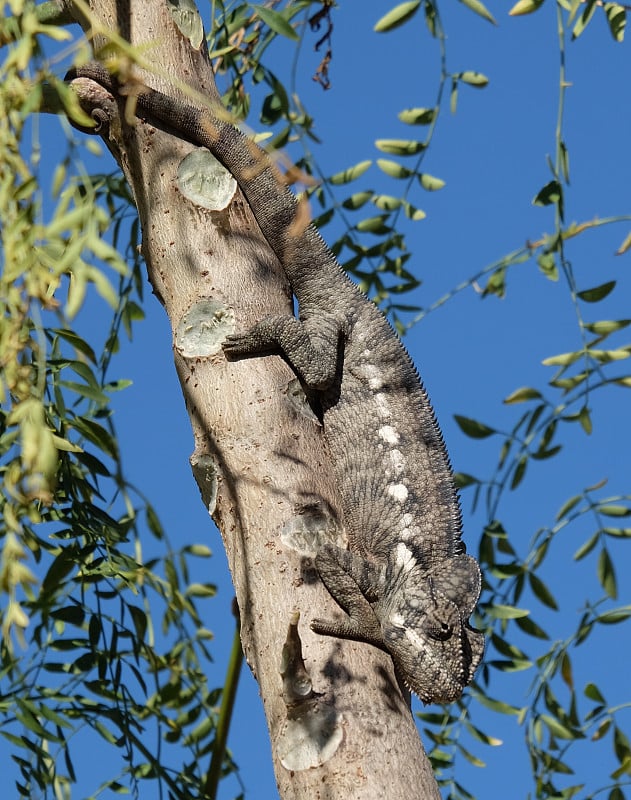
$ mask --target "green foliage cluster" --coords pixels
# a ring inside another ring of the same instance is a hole
[[[212,755],[220,690],[208,687],[209,638],[196,605],[214,594],[214,586],[191,581],[191,561],[210,556],[207,546],[191,544],[174,552],[150,503],[126,481],[112,415],[112,396],[130,383],[107,378],[122,335],[131,336],[133,324],[142,318],[142,284],[135,217],[129,214],[131,200],[121,179],[73,172],[77,153],[68,153],[58,165],[47,196],[40,175],[40,150],[29,123],[43,100],[45,81],[54,87],[56,79],[46,72],[40,44],[44,38],[65,39],[63,30],[41,24],[33,6],[16,1],[0,23],[0,41],[7,43],[0,69],[0,218],[1,222],[0,327],[0,593],[0,740],[19,768],[18,796],[67,798],[85,766],[73,760],[73,744],[88,737],[97,753],[106,745],[120,755],[96,792],[137,790],[141,781],[160,781],[174,798],[199,796]],[[80,335],[82,310],[91,302],[90,284],[111,308],[111,324],[99,346]]]

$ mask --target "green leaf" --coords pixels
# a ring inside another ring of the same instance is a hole
[[[529,14],[535,11],[543,4],[544,0],[518,0],[518,2],[512,7],[508,13],[509,15],[514,16]]]
[[[618,255],[622,255],[627,252],[627,251],[631,246],[631,231],[625,238],[620,246],[617,250],[615,254]]]
[[[402,25],[410,19],[416,12],[421,4],[421,0],[409,0],[411,1],[401,3],[393,8],[377,21],[374,27],[374,32],[386,32],[394,29]]]
[[[413,221],[417,221],[422,220],[426,218],[426,214],[423,210],[416,207],[406,201],[403,201],[403,205],[405,212],[407,218]],[[419,285],[419,282],[416,282],[416,285]]]
[[[540,718],[555,737],[570,740],[578,738],[583,738],[582,734],[561,723],[558,719],[547,714],[542,714]]]
[[[608,596],[614,599],[617,597],[617,587],[614,567],[607,550],[603,548],[600,553],[597,566],[597,573],[599,581]]]
[[[591,19],[595,10],[598,0],[587,0],[583,13],[577,21],[572,32],[572,39],[578,38],[584,30]]]
[[[600,536],[596,533],[582,544],[574,554],[574,561],[579,561],[592,551],[596,545]]]
[[[557,513],[556,520],[558,521],[567,515],[570,511],[574,509],[582,499],[583,495],[575,495],[568,499],[561,507]]]
[[[52,332],[72,345],[77,350],[85,356],[94,364],[96,364],[96,356],[91,346],[80,337],[73,331],[68,329],[53,329]]]
[[[475,13],[488,21],[493,24],[497,24],[495,19],[485,6],[478,0],[461,0],[462,3]]]
[[[584,351],[576,351],[574,352],[564,353],[549,357],[543,360],[542,363],[545,366],[568,366],[574,363],[584,355]]]
[[[461,82],[476,88],[484,88],[489,82],[489,78],[480,72],[472,71],[464,71],[456,76]]]
[[[612,722],[611,718],[607,718],[602,721],[598,726],[597,730],[591,737],[592,741],[597,741],[603,738],[607,733],[611,726]]]
[[[606,705],[606,701],[604,697],[598,688],[595,684],[590,682],[585,687],[584,692],[585,696],[594,701],[602,705]]]
[[[391,160],[385,159],[377,159],[377,164],[382,171],[391,177],[398,179],[405,179],[415,174],[413,170],[407,168]]]
[[[590,435],[592,432],[592,425],[591,416],[589,410],[587,406],[583,406],[579,413],[578,418],[581,425],[586,434]]]
[[[342,185],[353,181],[360,177],[368,170],[372,163],[372,160],[364,160],[352,166],[341,172],[337,173],[329,178],[328,182],[333,185]]]
[[[518,716],[521,712],[521,709],[510,705],[502,701],[492,698],[486,694],[472,691],[475,695],[476,699],[480,704],[489,709],[502,714]]]
[[[433,176],[426,173],[422,173],[417,176],[422,187],[423,188],[428,191],[436,191],[442,189],[446,185],[444,180],[438,178]]]
[[[513,490],[517,488],[523,479],[527,467],[528,457],[524,454],[519,460],[516,466],[511,482],[510,488]]]
[[[481,482],[476,477],[466,473],[458,472],[454,474],[454,479],[456,483],[457,487],[461,489],[471,485],[477,485]]]
[[[126,607],[132,618],[136,635],[140,642],[144,642],[147,626],[147,616],[143,609],[130,604]]]
[[[585,302],[595,303],[603,299],[610,294],[616,285],[616,281],[612,280],[590,289],[577,292],[577,297]]]
[[[516,624],[522,631],[528,635],[541,640],[548,640],[549,636],[538,624],[533,621],[531,617],[524,617],[516,619]]]
[[[431,108],[418,107],[416,108],[405,109],[398,114],[399,120],[406,124],[415,125],[430,125],[434,120],[437,113],[437,109]]]
[[[625,733],[617,726],[614,727],[614,749],[616,756],[621,763],[631,759],[631,745]]]
[[[598,506],[598,512],[606,516],[615,517],[626,517],[631,516],[631,508],[622,505],[606,503]]]
[[[467,417],[459,415],[454,415],[454,418],[461,430],[469,437],[479,439],[485,438],[497,432],[492,428],[482,423]]]
[[[216,586],[210,584],[192,583],[187,587],[186,596],[197,597],[212,597],[216,595]]]
[[[552,180],[541,189],[533,200],[533,205],[541,206],[545,206],[559,203],[562,197],[562,188],[558,181]]]
[[[528,610],[519,608],[512,606],[500,604],[494,604],[487,609],[487,614],[492,617],[498,619],[515,619],[528,616],[531,612]]]
[[[276,33],[284,36],[294,41],[299,41],[299,36],[287,20],[283,14],[272,10],[266,6],[250,4],[250,6],[267,26]]]
[[[531,588],[536,597],[546,606],[554,610],[558,610],[558,606],[554,597],[546,585],[541,580],[538,576],[533,573],[528,573],[528,577]]]
[[[375,206],[381,210],[388,211],[393,211],[401,207],[402,203],[401,199],[390,195],[381,194],[372,196],[372,201]]]
[[[568,687],[573,691],[574,685],[573,672],[570,658],[566,652],[564,652],[562,657],[561,664],[561,674],[562,678]]]
[[[373,196],[373,191],[363,191],[355,193],[343,201],[342,206],[349,210],[357,210],[367,203]]]
[[[521,387],[509,395],[503,402],[506,404],[520,403],[529,400],[542,398],[542,394],[537,390],[530,387]]]
[[[613,528],[607,527],[602,529],[602,532],[607,535],[618,538],[627,538],[631,537],[631,528]]]
[[[592,323],[588,323],[584,324],[585,329],[599,336],[607,335],[613,332],[624,328],[631,324],[631,319],[624,319],[620,320],[603,320]]]
[[[357,223],[356,228],[359,232],[367,232],[379,235],[389,233],[392,229],[384,223],[389,217],[388,213],[367,218]]]
[[[537,263],[541,271],[549,280],[558,281],[559,275],[555,257],[553,253],[543,253],[537,257]]]
[[[81,605],[74,605],[53,609],[50,613],[52,618],[73,624],[78,627],[82,627],[85,617],[85,611]]]
[[[398,139],[380,139],[375,142],[376,147],[383,152],[390,154],[404,156],[408,156],[417,154],[422,151],[427,147],[424,143],[419,141]]]
[[[603,624],[617,624],[624,621],[630,617],[631,617],[631,606],[624,606],[599,615],[597,621]]]

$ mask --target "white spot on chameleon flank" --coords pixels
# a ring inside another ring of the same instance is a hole
[[[365,364],[365,374],[367,378],[369,387],[373,391],[377,391],[383,387],[383,378],[379,369],[371,364]]]
[[[405,459],[402,453],[398,449],[394,449],[390,451],[389,455],[393,470],[395,474],[400,475],[404,470],[405,463]]]
[[[390,405],[388,401],[387,395],[383,393],[377,393],[374,397],[375,402],[377,409],[377,414],[381,419],[386,420],[390,418],[391,414]]]
[[[401,483],[396,484],[390,484],[387,491],[389,495],[399,502],[404,502],[407,498],[409,493],[407,487]]]
[[[389,444],[397,444],[400,438],[398,433],[392,426],[388,425],[383,425],[378,431],[379,437]]]
[[[413,554],[406,545],[401,542],[397,544],[396,551],[396,558],[395,562],[398,568],[403,572],[407,572],[416,566],[416,562]]]

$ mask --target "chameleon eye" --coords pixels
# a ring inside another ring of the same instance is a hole
[[[431,638],[438,641],[446,641],[453,635],[453,627],[449,624],[447,622],[435,620],[428,620],[424,626],[425,633]]]

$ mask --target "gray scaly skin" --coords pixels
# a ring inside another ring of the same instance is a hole
[[[342,620],[313,619],[311,626],[315,632],[368,642],[389,652],[402,679],[425,702],[448,702],[457,699],[471,679],[484,651],[484,637],[468,624],[480,592],[480,568],[461,542],[461,514],[448,455],[432,406],[408,353],[382,314],[348,278],[312,224],[301,224],[297,203],[266,154],[246,139],[235,127],[207,110],[200,110],[145,87],[134,86],[137,116],[156,122],[194,144],[208,148],[237,180],[264,235],[283,266],[299,305],[299,316],[266,317],[248,331],[228,337],[223,348],[228,359],[279,352],[286,356],[308,391],[318,399],[349,538],[349,551],[325,544],[317,555],[316,566],[328,591],[346,613]],[[119,88],[102,65],[92,63],[72,71],[65,78],[88,77],[115,94]]]

